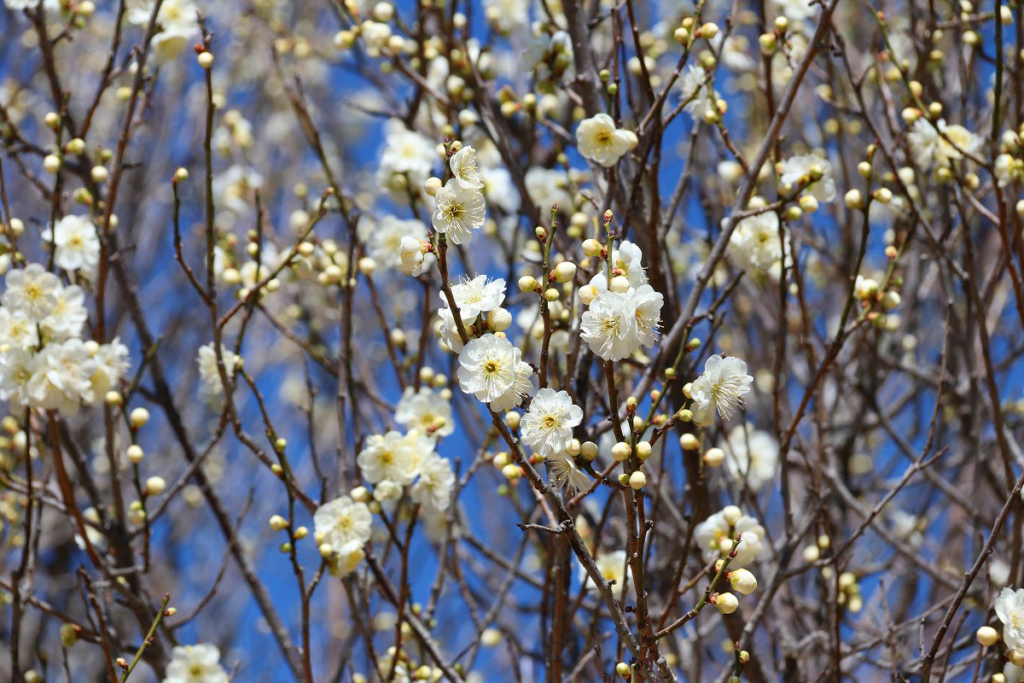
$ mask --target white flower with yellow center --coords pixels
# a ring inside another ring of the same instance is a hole
[[[632,579],[631,570],[627,563],[627,555],[624,549],[612,552],[602,553],[594,559],[596,566],[605,582],[614,581],[610,588],[616,599],[620,599],[626,586]],[[598,588],[584,568],[579,564],[579,568],[584,578],[584,588],[591,592],[597,592]]]
[[[84,304],[85,296],[83,290],[76,285],[70,285],[58,291],[55,305],[48,316],[41,321],[40,325],[53,340],[60,341],[79,336],[88,318],[88,314]]]
[[[94,397],[91,382],[95,364],[85,343],[78,339],[71,339],[61,343],[49,343],[37,354],[33,374],[28,383],[28,392],[31,405],[48,410],[57,410],[66,416],[75,414],[78,410],[81,402],[91,403]]]
[[[443,398],[439,392],[427,387],[421,387],[418,392],[411,387],[407,387],[396,408],[395,421],[409,428],[415,428],[421,433],[430,437],[443,437],[454,433],[455,426],[449,401]]]
[[[995,601],[994,608],[997,616],[1003,624],[1003,639],[1008,649],[1024,649],[1024,589],[1015,589],[1004,587]]]
[[[458,185],[465,189],[480,190],[485,187],[478,166],[476,152],[472,146],[464,146],[449,159],[449,165],[454,179]]]
[[[466,188],[453,178],[435,193],[435,210],[432,215],[432,225],[437,232],[446,234],[457,245],[472,235],[472,231],[481,229],[485,221],[485,202],[483,196],[478,190]]]
[[[319,507],[314,514],[314,527],[316,536],[319,541],[330,545],[335,551],[339,551],[350,543],[357,543],[360,547],[370,539],[372,518],[371,512],[365,503],[355,502],[349,496],[344,495]]]
[[[635,318],[628,294],[608,291],[602,294],[592,302],[588,310],[583,313],[580,326],[582,339],[587,342],[593,352],[604,360],[618,361],[630,355],[636,350],[633,346]]]
[[[416,478],[419,463],[433,447],[432,441],[427,441],[430,445],[424,453],[417,452],[424,445],[417,439],[410,439],[396,431],[390,431],[383,435],[374,435],[370,436],[365,447],[358,455],[357,462],[365,479],[372,484],[387,480],[403,485],[409,485]]]
[[[96,272],[99,260],[100,245],[95,226],[87,216],[67,215],[58,221],[52,233],[52,239],[55,246],[54,263],[59,267],[68,271],[81,270],[88,274]],[[44,235],[44,240],[49,241],[49,235]]]
[[[447,510],[450,504],[452,490],[455,484],[455,478],[450,461],[436,453],[431,453],[423,460],[418,478],[411,490],[411,496],[414,502],[418,503],[429,511],[440,512]]]
[[[0,299],[4,305],[13,311],[20,311],[35,322],[40,322],[52,312],[57,303],[58,296],[61,290],[61,284],[56,275],[45,270],[40,264],[28,264],[24,269],[15,269],[8,272],[5,279],[7,289]]]
[[[730,236],[728,251],[729,258],[736,266],[748,273],[767,273],[782,260],[786,253],[785,237],[788,231],[783,227],[780,234],[780,222],[777,214],[771,210],[742,219],[737,225]]]
[[[459,368],[457,372],[460,387],[465,393],[472,394],[480,401],[487,402],[495,401],[513,387],[521,356],[520,350],[512,345],[505,336],[499,337],[493,334],[488,334],[467,343],[459,355]]]
[[[420,259],[422,259],[421,240],[427,239],[427,228],[421,221],[413,219],[401,219],[389,214],[377,221],[364,218],[359,224],[359,232],[367,247],[368,254],[382,267],[401,268],[403,263],[403,239],[407,237],[416,240],[415,250],[420,252]]]
[[[632,138],[626,131],[617,129],[613,119],[608,114],[600,113],[591,118],[582,120],[576,131],[577,148],[583,157],[605,167],[612,167],[629,150]]]
[[[963,158],[963,152],[972,153],[977,150],[981,143],[980,139],[961,125],[947,125],[943,118],[933,123],[921,117],[913,125],[907,137],[915,163],[924,168],[930,168],[933,164],[947,168],[951,162]]]
[[[634,353],[641,346],[652,347],[656,341],[661,322],[660,315],[664,300],[663,295],[657,292],[649,285],[645,284],[629,293],[629,304],[633,312],[634,322],[632,326],[632,340],[631,347]]]
[[[0,307],[0,348],[6,347],[30,350],[34,350],[38,344],[38,327],[23,311],[14,311]]]
[[[461,318],[465,321],[472,321],[477,315],[494,310],[501,306],[505,298],[506,284],[503,278],[498,278],[490,281],[485,274],[472,279],[465,279],[451,287],[453,297],[460,313]],[[447,299],[442,295],[443,306],[447,307]]]
[[[516,365],[512,385],[497,398],[490,402],[490,408],[496,412],[504,412],[519,406],[525,396],[533,390],[533,368],[527,363],[520,360]]]
[[[173,648],[170,660],[167,665],[163,683],[229,683],[230,678],[220,664],[220,653],[217,647],[211,644],[196,644],[198,645],[177,646]]]
[[[713,421],[715,410],[724,419],[730,419],[736,410],[744,406],[746,395],[754,378],[747,374],[747,364],[739,358],[713,355],[706,361],[704,373],[692,383],[690,391],[693,402],[691,408],[694,422],[701,426],[709,425]]]
[[[535,395],[531,402],[529,410],[521,419],[521,439],[541,455],[552,455],[566,450],[572,440],[573,428],[580,424],[583,418],[583,410],[573,403],[567,392],[544,388]]]

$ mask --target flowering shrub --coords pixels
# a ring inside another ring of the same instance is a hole
[[[4,0],[0,14],[0,468],[0,680],[201,683],[272,680],[321,681],[981,681],[1020,683],[1024,674],[1024,398],[1024,197],[1024,34],[1019,0],[975,6],[968,0],[697,2],[462,0],[285,2],[281,0]]]

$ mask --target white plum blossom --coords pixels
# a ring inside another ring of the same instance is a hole
[[[572,439],[573,428],[580,424],[583,418],[583,410],[574,404],[567,392],[554,390],[550,388],[543,388],[532,399],[529,410],[521,419],[521,439],[541,455],[552,455],[566,450]]]
[[[621,598],[626,585],[632,580],[631,570],[628,564],[626,551],[621,550],[600,553],[594,560],[596,566],[603,579],[607,582],[614,581],[610,588],[612,593],[617,599]],[[583,586],[590,592],[599,592],[597,586],[583,567],[579,564],[579,569],[583,576]]]
[[[130,367],[129,352],[126,346],[120,342],[120,338],[115,338],[110,343],[100,345],[92,355],[93,365],[90,379],[93,395],[98,399],[117,386]]]
[[[1004,587],[995,601],[994,608],[996,614],[1003,626],[1002,639],[1010,650],[1024,650],[1024,589],[1015,589]]]
[[[704,69],[694,64],[690,64],[682,73],[679,80],[682,100],[685,104],[683,109],[696,118],[703,117],[706,111],[717,111],[716,102],[718,95],[707,83],[710,77]]]
[[[389,119],[385,125],[384,134],[385,144],[381,156],[377,178],[379,183],[393,192],[397,201],[407,199],[409,188],[421,188],[431,173],[432,166],[438,160],[438,156],[435,143],[419,133],[409,129],[401,119]],[[396,183],[396,177],[402,180]]]
[[[23,311],[15,310],[0,306],[0,339],[4,345],[15,348],[27,350],[34,350],[39,342],[37,325]]]
[[[482,190],[485,186],[478,167],[476,152],[472,146],[465,146],[449,158],[449,165],[453,178],[460,187],[470,190]]]
[[[573,457],[564,452],[560,452],[545,456],[545,462],[547,466],[550,480],[555,486],[563,489],[572,496],[588,489],[592,482],[590,477],[577,463]]]
[[[411,489],[412,500],[430,511],[442,512],[448,509],[455,480],[450,461],[436,453],[431,453],[424,458],[420,468],[419,477]]]
[[[91,403],[94,398],[91,381],[94,366],[87,345],[80,339],[71,339],[61,343],[49,343],[35,356],[32,375],[28,382],[28,394],[32,405],[47,410],[56,410],[66,416],[73,415],[78,412],[81,402]]]
[[[780,15],[793,22],[810,20],[814,18],[818,12],[818,5],[815,3],[811,3],[806,0],[772,0],[771,4],[776,8]]]
[[[983,141],[973,133],[960,125],[947,125],[943,118],[934,123],[920,117],[912,126],[907,138],[911,148],[914,162],[923,168],[930,168],[933,164],[942,167],[948,167],[952,161],[963,159],[964,152],[971,153],[977,151]]]
[[[32,400],[29,392],[29,382],[32,377],[37,364],[36,359],[29,351],[18,348],[14,348],[0,355],[0,400],[8,401],[13,405],[24,408],[32,404]]]
[[[583,313],[580,327],[582,339],[587,342],[593,352],[604,360],[617,361],[627,357],[633,353],[632,329],[635,324],[635,316],[631,308],[629,294],[608,291],[595,299],[587,311]]]
[[[727,518],[726,509],[712,515],[695,527],[694,538],[702,553],[704,561],[709,563],[728,556],[732,550],[735,537],[739,536],[741,540],[736,549],[736,557],[730,562],[729,569],[736,569],[745,567],[760,557],[765,547],[764,543],[765,531],[755,518],[745,515],[740,515],[731,531]]]
[[[94,223],[86,216],[66,215],[58,221],[51,234],[47,230],[43,237],[46,242],[52,241],[55,247],[54,262],[58,267],[68,271],[81,270],[91,276],[99,266],[100,244]]]
[[[414,219],[401,219],[389,214],[376,221],[364,218],[359,225],[360,235],[367,247],[367,252],[380,266],[399,269],[403,267],[404,240],[408,238],[417,242],[415,249],[421,251],[421,240],[426,240],[428,232],[426,227],[421,221]]]
[[[516,365],[511,386],[495,399],[490,402],[490,408],[496,412],[504,412],[519,406],[523,399],[533,388],[533,368],[527,363],[520,360]]]
[[[694,422],[701,426],[709,425],[713,421],[715,410],[724,419],[729,420],[735,411],[745,404],[745,395],[749,392],[753,377],[747,374],[747,365],[741,358],[711,355],[706,362],[704,371],[700,377],[692,383],[690,391],[693,402],[691,408]]]
[[[40,322],[52,312],[57,303],[57,299],[62,286],[56,275],[47,271],[39,264],[32,263],[21,269],[15,269],[8,272],[5,279],[6,290],[0,299],[3,305],[14,311],[21,311],[35,322]]]
[[[357,457],[357,463],[364,477],[368,482],[376,484],[386,480],[391,481],[403,486],[412,483],[419,471],[420,462],[434,449],[434,442],[421,434],[416,430],[412,430],[406,436],[396,431],[388,431],[385,435],[376,434],[369,437],[364,448]]]
[[[51,339],[58,341],[80,336],[83,328],[88,318],[88,314],[84,306],[85,296],[83,290],[76,285],[70,285],[57,292],[55,305],[48,316],[41,321],[40,325]]]
[[[460,244],[471,237],[474,230],[482,229],[485,219],[485,202],[483,196],[478,190],[465,188],[452,177],[442,188],[438,189],[434,197],[435,209],[432,215],[432,226],[440,233],[444,233],[456,244]]]
[[[778,463],[779,447],[774,437],[764,431],[754,429],[752,425],[734,427],[729,433],[728,438],[721,446],[725,454],[725,465],[731,477],[741,485],[745,484],[753,491],[759,491],[767,484],[773,480]]]
[[[582,157],[605,167],[614,166],[618,161],[630,148],[632,139],[631,134],[626,131],[617,129],[613,119],[608,114],[600,113],[591,118],[582,120],[576,130],[577,147]]]
[[[788,231],[780,222],[777,214],[773,211],[766,211],[740,220],[730,236],[728,251],[729,258],[736,266],[748,273],[769,273],[773,267],[780,263],[787,254],[787,246],[785,240]]]
[[[620,360],[633,354],[643,346],[650,347],[655,343],[660,325],[660,312],[664,302],[663,296],[647,284],[621,292],[601,290],[608,285],[601,279],[595,278],[591,284],[599,293],[582,316],[580,327],[582,339],[587,342],[593,352],[604,360]],[[643,273],[638,263],[630,269],[631,273]]]
[[[795,188],[803,181],[805,189],[801,193],[808,193],[820,202],[830,202],[836,197],[836,186],[832,174],[832,167],[830,162],[823,158],[811,154],[794,156],[781,162],[781,171],[780,180],[783,185]],[[820,171],[820,177],[815,179]]]
[[[506,284],[503,278],[491,280],[484,274],[471,279],[465,279],[451,287],[452,294],[463,321],[472,321],[477,315],[494,310],[501,306],[505,298]],[[447,308],[447,300],[442,294],[442,300]]]
[[[521,357],[521,351],[505,338],[490,333],[479,338],[470,340],[459,354],[459,367],[457,374],[460,387],[465,393],[472,394],[480,401],[491,402],[503,396],[514,385]]]
[[[227,673],[220,664],[220,651],[215,645],[203,644],[177,646],[172,649],[171,658],[167,665],[163,683],[229,683],[230,679]]]
[[[661,320],[660,315],[664,300],[663,295],[653,289],[650,285],[645,284],[630,292],[629,305],[633,312],[634,319],[632,327],[631,340],[637,347],[634,352],[641,346],[651,348],[657,340]]]
[[[399,248],[399,263],[398,268],[407,275],[414,276],[420,275],[424,270],[428,270],[434,261],[432,254],[425,254],[424,249],[425,242],[417,237],[409,236],[403,236],[400,241]]]
[[[416,429],[422,434],[432,437],[443,437],[452,434],[455,428],[450,402],[441,396],[439,392],[427,387],[421,387],[418,392],[411,387],[406,387],[401,399],[396,407],[395,421],[409,429]]]
[[[344,495],[319,507],[314,513],[314,528],[316,537],[320,543],[329,545],[336,555],[335,559],[337,572],[341,577],[353,572],[364,556],[363,546],[371,537],[372,514],[365,503],[353,501],[351,497]]]
[[[201,383],[201,390],[204,400],[208,403],[217,404],[224,393],[224,389],[217,361],[217,355],[212,342],[199,348],[197,355],[197,362]],[[241,358],[222,344],[221,349],[221,356],[225,372],[229,380],[233,379]]]
[[[524,181],[530,200],[542,211],[550,210],[554,205],[564,209],[571,209],[574,204],[569,188],[568,178],[564,171],[533,166],[525,174]]]

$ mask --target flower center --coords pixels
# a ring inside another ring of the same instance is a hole
[[[559,423],[557,416],[549,414],[542,417],[542,422],[543,426],[547,429],[552,429],[556,427]]]

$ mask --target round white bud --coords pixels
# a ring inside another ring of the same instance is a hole
[[[704,454],[703,459],[706,465],[713,468],[719,467],[724,462],[724,453],[722,449],[716,447],[710,449]]]
[[[148,410],[144,408],[140,407],[131,411],[129,418],[132,428],[139,429],[147,424],[150,418]]]
[[[144,490],[145,494],[149,496],[159,496],[166,490],[166,481],[161,477],[157,476],[153,476],[146,479]]]
[[[144,459],[144,452],[142,448],[136,444],[131,444],[126,450],[126,457],[132,464],[137,465]]]

